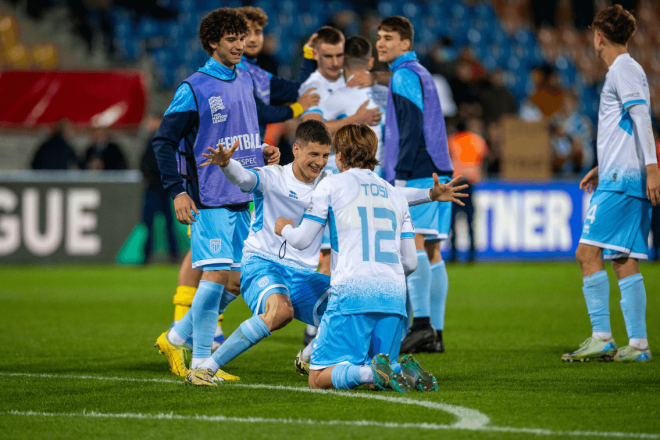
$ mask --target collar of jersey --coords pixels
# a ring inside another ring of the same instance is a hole
[[[608,70],[612,69],[619,61],[624,59],[626,58],[630,58],[630,57],[629,53],[623,53],[625,54],[620,54],[615,60],[609,68]]]
[[[295,184],[299,184],[299,185],[308,187],[315,184],[315,182],[309,183],[309,184],[301,181],[297,178],[293,172],[292,165],[293,167],[293,163],[292,163],[285,165],[283,168],[285,172],[285,173]],[[326,170],[322,170],[321,173],[322,173]]]
[[[412,51],[403,54],[398,57],[390,64],[389,68],[392,72],[393,71],[397,70],[400,65],[406,62],[413,61],[417,60],[417,57],[416,52]]]
[[[215,58],[210,57],[206,64],[197,71],[204,73],[211,76],[221,80],[232,80],[236,78],[236,68],[231,69],[223,65],[214,59]]]

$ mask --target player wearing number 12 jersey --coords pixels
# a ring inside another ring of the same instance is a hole
[[[330,229],[332,257],[331,295],[317,335],[313,343],[309,382],[310,388],[328,388],[349,389],[364,384],[374,384],[382,389],[389,387],[399,392],[406,392],[411,385],[425,391],[438,388],[435,379],[410,358],[398,363],[401,333],[406,315],[406,276],[414,271],[417,265],[413,227],[406,200],[399,192],[372,171],[376,165],[377,137],[371,128],[361,124],[349,124],[338,130],[332,142],[340,174],[327,177],[316,186],[310,204],[299,227],[293,229],[293,222],[278,218],[276,228],[293,248],[304,249],[311,245],[325,226]]]
[[[588,193],[596,189],[589,206],[576,256],[583,274],[583,290],[594,333],[576,351],[562,355],[564,361],[582,361],[591,359],[623,361],[650,361],[652,357],[648,344],[645,319],[646,305],[646,293],[637,260],[647,258],[652,205],[660,203],[660,172],[658,171],[649,112],[650,96],[647,79],[642,67],[627,54],[627,43],[637,29],[634,17],[617,4],[602,11],[596,16],[592,25],[595,50],[609,67],[600,100],[598,134],[598,166],[589,172],[579,186]],[[618,349],[611,333],[609,310],[609,283],[602,259],[611,259],[621,292],[621,306],[629,339],[629,345]]]

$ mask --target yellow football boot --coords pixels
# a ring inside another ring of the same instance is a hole
[[[154,346],[158,348],[160,353],[164,354],[167,358],[172,374],[183,377],[185,377],[189,372],[185,365],[185,357],[187,349],[183,346],[175,345],[170,342],[167,337],[167,332],[163,332],[158,338]]]
[[[201,386],[216,386],[218,385],[214,382],[214,378],[212,369],[192,369],[187,375],[184,384],[188,385]]]

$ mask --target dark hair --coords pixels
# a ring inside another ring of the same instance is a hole
[[[394,32],[398,33],[402,41],[406,39],[410,41],[410,51],[412,48],[414,37],[414,31],[413,27],[411,23],[407,18],[400,16],[392,16],[386,18],[382,20],[377,30],[382,30],[386,32]]]
[[[345,40],[343,33],[339,30],[335,28],[328,26],[324,26],[316,32],[317,36],[315,40],[315,44],[317,48],[322,43],[333,45],[339,44]]]
[[[369,126],[362,124],[347,124],[337,131],[332,141],[332,147],[335,154],[342,153],[341,162],[345,167],[356,168],[365,168],[373,171],[375,167],[379,163],[375,156],[377,151],[378,141],[376,134]]]
[[[636,30],[636,21],[633,15],[628,11],[624,10],[622,6],[618,4],[607,8],[597,14],[594,19],[591,28],[600,31],[607,39],[616,44],[623,45],[627,44],[628,40],[632,37]]]
[[[344,53],[345,57],[345,63],[348,67],[359,66],[361,67],[367,65],[372,56],[372,47],[369,41],[362,37],[358,36],[354,36],[346,40]]]
[[[226,35],[236,34],[237,35],[245,35],[248,31],[248,23],[245,15],[237,9],[227,8],[220,8],[209,13],[202,19],[199,29],[199,36],[202,46],[209,56],[213,54],[213,48],[209,45],[212,43],[217,43]]]
[[[247,20],[255,23],[262,28],[267,26],[268,22],[268,16],[262,8],[250,6],[244,6],[242,7],[236,8],[246,16]]]
[[[306,146],[309,142],[317,143],[323,145],[331,145],[332,139],[327,127],[321,121],[315,120],[307,120],[307,121],[300,123],[295,132],[295,143],[302,147]]]

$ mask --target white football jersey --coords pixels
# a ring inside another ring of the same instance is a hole
[[[640,145],[632,119],[627,110],[636,105],[642,105],[648,112],[650,108],[650,92],[646,76],[641,66],[626,53],[617,57],[607,73],[600,100],[597,140],[597,149],[599,168],[599,189],[603,190],[626,191],[629,195],[646,198],[646,173],[643,149],[649,147]],[[650,134],[651,142],[654,137]]]
[[[337,90],[340,88],[345,87],[346,83],[343,74],[335,81],[331,81],[322,76],[320,72],[316,69],[300,87],[298,92],[300,97],[306,91],[311,88],[316,88],[313,92],[320,96],[319,105],[308,108],[303,114],[314,113],[322,113],[320,107],[323,102]]]
[[[303,218],[326,225],[330,230],[332,254],[332,273],[331,277],[332,293],[328,309],[337,308],[341,313],[350,314],[379,312],[406,315],[406,283],[401,258],[401,238],[414,238],[414,230],[408,208],[408,202],[395,188],[369,170],[352,168],[342,173],[324,178],[315,189],[311,203]]]
[[[257,169],[251,169],[258,177],[257,182],[252,191],[254,200],[254,206],[249,235],[244,244],[243,253],[256,253],[276,261],[293,263],[307,269],[316,270],[318,266],[321,242],[323,234],[323,230],[316,236],[311,246],[304,250],[297,250],[290,246],[283,247],[284,238],[276,235],[274,229],[278,216],[293,220],[295,226],[299,225],[305,212],[311,201],[314,188],[326,176],[333,175],[330,171],[323,170],[314,183],[306,184],[297,179],[293,173],[292,164],[284,166],[272,165]],[[278,255],[284,255],[281,260]]]
[[[382,113],[381,121],[378,126],[371,126],[378,138],[378,149],[376,158],[381,164],[383,157],[383,149],[382,145],[384,136],[384,126],[387,101],[388,88],[381,85],[374,85],[374,86],[362,88],[354,87],[343,87],[335,91],[323,101],[319,102],[318,107],[323,118],[327,121],[341,119],[354,115],[365,102],[369,101],[367,108],[370,109],[379,108]]]

